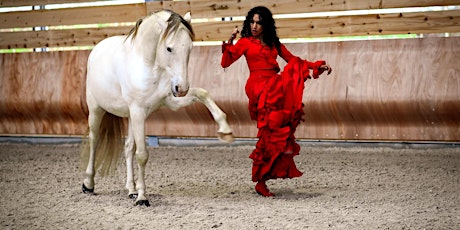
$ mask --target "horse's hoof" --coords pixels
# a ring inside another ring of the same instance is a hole
[[[230,143],[234,142],[234,137],[232,133],[226,133],[228,134],[222,133],[218,133],[219,137],[218,135],[218,139],[225,142]]]
[[[138,196],[138,194],[136,193],[132,194],[129,194],[129,198],[133,200],[136,200]]]
[[[148,200],[140,200],[136,202],[135,205],[136,206],[140,205],[138,206],[144,206],[149,207],[150,205]]]
[[[83,182],[82,187],[82,192],[86,194],[94,194],[94,188],[92,189],[87,188]]]

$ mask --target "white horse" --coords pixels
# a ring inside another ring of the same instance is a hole
[[[204,89],[198,88],[190,88],[187,80],[189,55],[191,51],[194,35],[190,22],[191,18],[189,12],[183,17],[171,11],[162,10],[140,20],[127,36],[115,36],[106,39],[97,44],[89,55],[87,67],[86,92],[86,99],[89,111],[88,123],[89,127],[88,147],[82,149],[82,156],[86,156],[88,162],[82,187],[84,193],[94,193],[94,175],[99,168],[102,174],[108,173],[110,166],[116,166],[118,158],[123,150],[123,128],[122,117],[128,117],[128,132],[124,145],[124,153],[126,158],[127,172],[126,186],[130,198],[135,199],[137,205],[150,205],[146,195],[145,168],[148,157],[145,142],[144,123],[149,114],[163,106],[176,110],[198,101],[206,106],[219,126],[218,132],[220,139],[229,142],[233,141],[232,131],[226,120],[226,115],[215,103]],[[134,150],[138,168],[138,178],[135,184],[133,166],[134,161]]]

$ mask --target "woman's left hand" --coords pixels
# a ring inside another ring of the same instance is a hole
[[[238,27],[237,25],[232,32],[232,33],[228,41],[228,43],[232,43],[233,41],[236,37],[239,32]]]
[[[327,71],[327,75],[328,75],[332,72],[332,68],[327,64],[323,65],[321,65],[320,68],[320,70],[325,71]]]

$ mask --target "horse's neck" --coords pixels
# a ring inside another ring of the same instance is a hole
[[[142,56],[145,63],[146,64],[151,66],[155,65],[155,61],[157,46],[159,42],[160,38],[160,30],[157,25],[153,18],[149,18],[141,24],[142,30],[139,31],[134,41],[134,49],[137,54]],[[151,16],[154,17],[156,16]]]

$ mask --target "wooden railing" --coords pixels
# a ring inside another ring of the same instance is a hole
[[[245,16],[248,10],[260,3],[256,1],[244,0],[239,1],[233,0],[220,1],[200,0],[191,1],[168,1],[109,6],[83,7],[49,10],[37,10],[2,13],[0,29],[15,28],[27,28],[45,26],[61,26],[132,22],[154,11],[162,9],[171,9],[183,15],[187,12],[191,12],[194,19],[209,19]],[[367,14],[357,13],[341,16],[317,16],[277,19],[278,34],[282,38],[329,37],[337,36],[407,34],[460,32],[460,9],[443,11],[403,13],[396,12]],[[108,36],[126,34],[132,26],[112,26],[98,28],[68,29],[53,29],[42,31],[4,32],[1,37],[0,44],[0,49],[17,48],[84,46],[91,46]],[[334,0],[324,1],[271,0],[262,2],[272,10],[273,14],[292,14],[322,12],[329,12],[334,13],[355,10],[370,10],[409,7],[416,7],[460,5],[459,0],[418,0],[408,1],[356,0],[352,1]],[[219,41],[228,39],[228,32],[236,26],[241,26],[242,21],[212,21],[193,24],[197,41]],[[19,6],[29,4],[39,5],[52,3],[81,2],[85,1],[66,0],[62,1],[39,0],[33,1],[10,1],[3,1],[2,6]]]
[[[279,36],[283,38],[320,38],[327,37],[408,34],[424,34],[425,38],[320,42],[287,44],[288,48],[299,57],[311,60],[323,59],[333,66],[333,75],[316,80],[307,80],[304,97],[306,120],[296,132],[298,138],[315,139],[423,141],[460,141],[460,38],[431,36],[431,34],[460,32],[460,19],[459,0],[422,0],[406,1],[364,0],[346,1],[340,0],[320,1],[271,0],[262,2],[276,15],[324,12],[330,12],[330,16],[304,15],[294,18],[280,17],[276,19]],[[262,3],[248,0],[230,1],[193,0],[189,1],[167,1],[136,4],[27,11],[0,13],[0,49],[25,48],[45,48],[91,46],[109,36],[127,33],[137,19],[162,8],[171,9],[181,14],[190,11],[193,19],[208,19],[208,21],[196,20],[192,23],[198,41],[225,41],[234,27],[243,25],[239,18],[244,17],[249,9]],[[82,96],[84,85],[86,62],[89,50],[53,52],[0,54],[0,135],[80,135],[86,132],[86,105]],[[220,67],[220,46],[195,46],[191,54],[189,79],[192,86],[205,88],[228,115],[228,119],[237,137],[254,137],[256,133],[255,123],[249,119],[244,88],[248,73],[244,58],[225,70]],[[194,105],[175,112],[163,109],[151,115],[146,127],[148,135],[175,136],[214,136],[217,128],[203,105]],[[40,5],[71,2],[84,2],[88,0],[35,0],[5,0],[0,3],[0,7]],[[407,7],[422,7],[439,6],[439,11],[421,12],[406,12]],[[16,28],[31,28],[49,26],[48,30],[36,31],[20,31]],[[399,8],[394,14],[375,10],[390,8]],[[62,25],[82,25],[78,28],[62,29]],[[132,23],[124,26],[117,26],[113,23]],[[103,23],[110,23],[105,27],[94,27]],[[219,20],[230,17],[235,20]],[[356,13],[348,10],[361,10]]]

